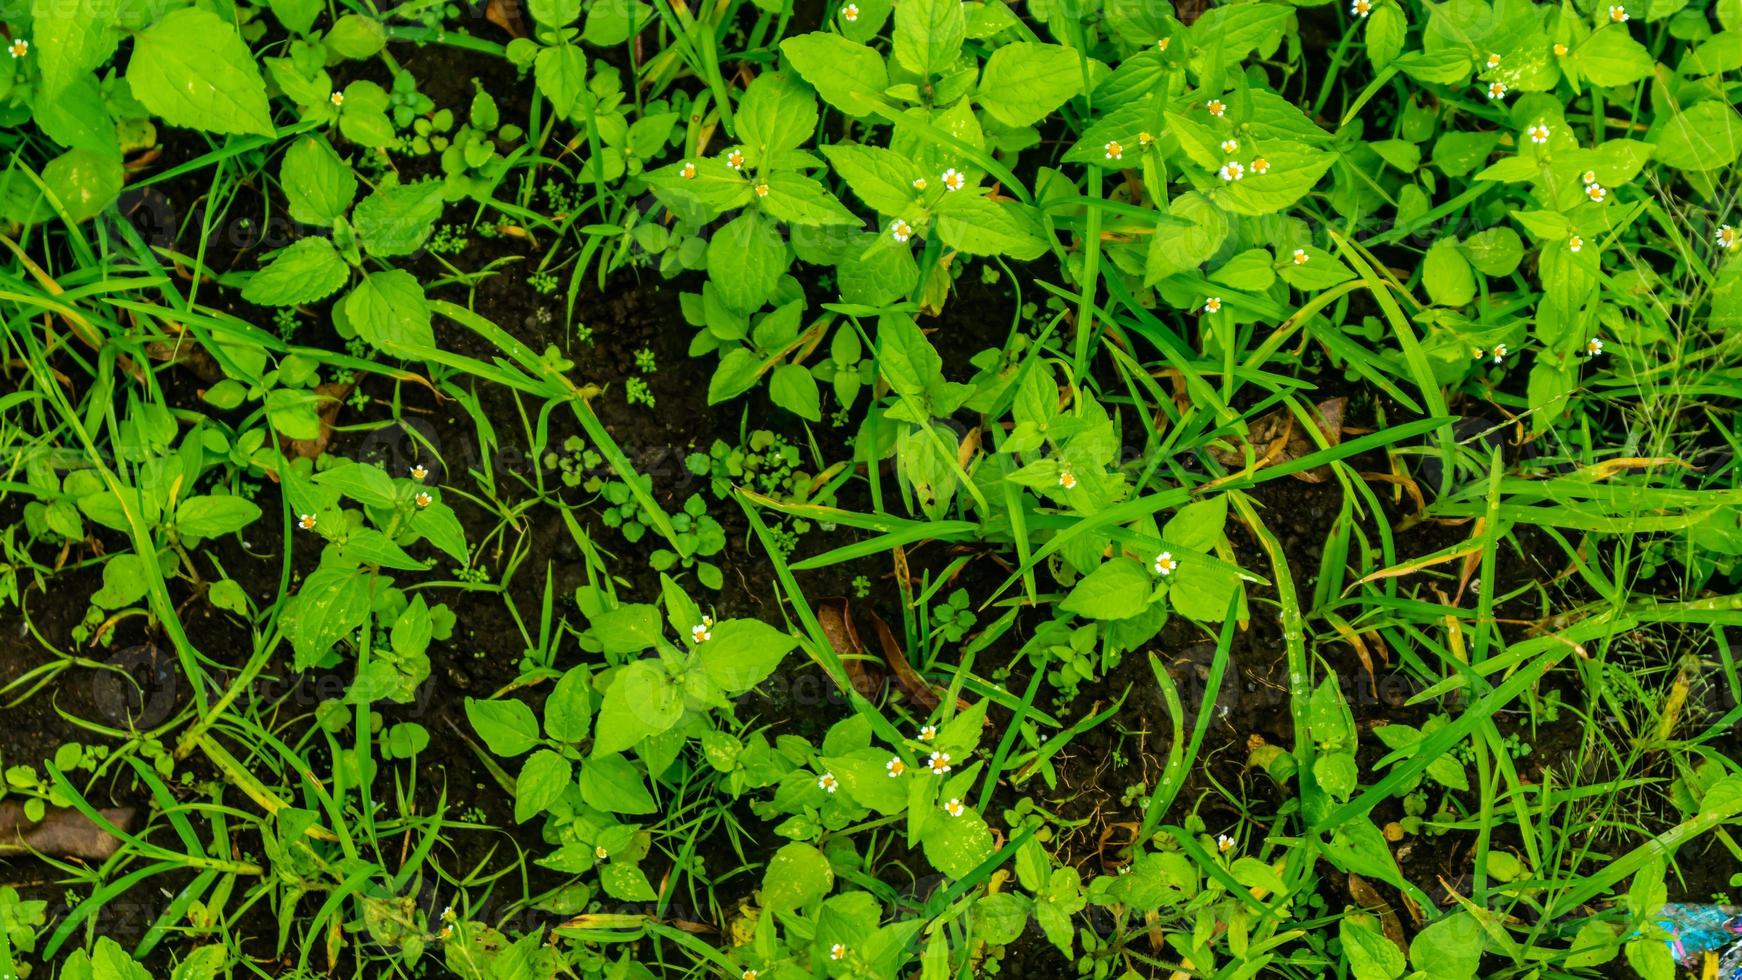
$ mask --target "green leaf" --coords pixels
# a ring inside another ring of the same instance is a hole
[[[711,378],[708,391],[708,404],[713,405],[739,396],[753,388],[760,377],[764,361],[748,348],[735,347],[724,355]]]
[[[892,50],[895,61],[909,72],[924,77],[940,75],[955,64],[967,33],[962,0],[903,0],[895,8],[895,24],[892,36]]]
[[[283,616],[285,633],[291,641],[295,655],[293,665],[294,670],[306,670],[330,651],[335,644],[363,625],[368,615],[372,593],[368,574],[353,567],[329,567],[318,569],[306,578],[295,596],[287,603]]]
[[[47,188],[62,205],[73,222],[82,222],[96,216],[116,200],[123,186],[124,172],[120,156],[75,147],[53,159],[43,168],[42,177]]]
[[[214,980],[218,975],[230,962],[228,951],[224,945],[215,943],[197,947],[177,964],[171,975],[171,980]]]
[[[1161,535],[1165,542],[1198,552],[1210,552],[1222,540],[1227,518],[1228,501],[1226,496],[1218,495],[1211,498],[1189,504],[1179,509],[1162,528]]]
[[[104,563],[102,576],[103,586],[90,597],[93,604],[104,609],[119,609],[134,604],[147,593],[149,579],[144,563],[138,555],[130,553],[112,555]]]
[[[275,16],[288,32],[294,34],[305,34],[310,30],[316,18],[326,7],[320,0],[269,0],[269,6]]]
[[[638,660],[618,670],[605,696],[597,721],[592,753],[595,758],[622,752],[635,746],[645,738],[665,732],[678,722],[684,711],[682,692],[671,681],[658,660]]]
[[[350,169],[324,140],[314,136],[304,136],[297,139],[285,153],[281,167],[281,185],[291,216],[297,221],[329,228],[345,215],[355,194],[357,183]]]
[[[88,0],[77,4],[56,0],[32,0],[30,20],[32,27],[30,56],[36,59],[43,91],[52,95],[106,63],[115,52],[120,35],[116,23],[120,0]]]
[[[1501,226],[1473,234],[1461,244],[1463,254],[1470,264],[1485,275],[1499,277],[1508,276],[1516,269],[1523,256],[1523,244],[1518,234],[1510,228]]]
[[[724,303],[738,313],[749,314],[759,309],[768,301],[780,276],[786,271],[789,262],[786,244],[775,222],[754,213],[746,212],[719,229],[710,240],[707,253],[710,281]]]
[[[978,100],[987,113],[1007,127],[1031,126],[1048,116],[1081,91],[1084,78],[1081,57],[1077,52],[1064,46],[1034,42],[1016,42],[999,47],[986,62],[980,82]]]
[[[33,110],[37,124],[45,134],[64,147],[85,149],[106,157],[120,157],[120,147],[116,126],[107,109],[101,88],[94,77],[86,74],[53,92],[45,88],[38,91],[33,101]]]
[[[241,497],[226,495],[198,495],[186,499],[178,506],[175,523],[177,531],[182,537],[207,538],[234,532],[258,519],[262,510],[251,501]]]
[[[580,777],[580,787],[583,799],[589,807],[612,813],[636,815],[656,813],[656,803],[646,788],[641,772],[620,754],[592,758],[583,765]]]
[[[1697,104],[1683,112],[1674,113],[1663,125],[1657,136],[1656,157],[1660,162],[1682,170],[1706,172],[1724,169],[1737,160],[1742,153],[1742,120],[1734,109],[1719,100],[1709,100]]]
[[[581,108],[581,101],[586,95],[586,57],[580,48],[568,43],[542,48],[537,55],[534,70],[538,91],[551,102],[556,113],[563,118],[573,118]]]
[[[965,878],[987,858],[991,856],[995,848],[991,832],[984,819],[970,807],[964,806],[961,816],[952,816],[940,806],[928,818],[921,835],[922,848],[928,860],[937,871],[956,879]]]
[[[363,59],[373,57],[384,49],[388,36],[383,25],[375,18],[355,13],[348,13],[339,17],[323,38],[324,47],[346,59]]]
[[[1625,24],[1610,24],[1595,31],[1571,52],[1569,59],[1582,75],[1596,85],[1607,87],[1631,84],[1653,74],[1654,62],[1649,52],[1633,38]]]
[[[1339,936],[1355,980],[1394,980],[1403,974],[1406,964],[1403,952],[1380,932],[1353,916],[1345,916],[1339,926]]]
[[[1029,208],[1015,201],[995,202],[985,197],[956,194],[948,202],[947,211],[941,205],[938,220],[939,237],[950,247],[969,255],[1005,255],[1024,260],[1037,258],[1048,250],[1048,242]]]
[[[369,273],[344,301],[344,312],[349,322],[361,337],[380,350],[394,356],[417,357],[433,351],[435,343],[430,311],[421,286],[410,273],[398,268]]]
[[[521,823],[545,811],[558,800],[569,784],[572,774],[572,763],[557,752],[547,749],[540,749],[528,758],[516,780],[514,811],[516,823]]]
[[[889,85],[887,71],[881,56],[872,48],[830,33],[814,32],[785,39],[780,46],[788,64],[815,89],[825,101],[850,116],[862,118],[884,103],[882,94]]]
[[[555,685],[543,708],[544,729],[549,737],[558,741],[574,743],[583,740],[589,731],[592,716],[591,675],[585,666],[576,666],[565,672]]]
[[[495,756],[514,757],[525,753],[535,746],[538,740],[537,723],[530,708],[523,702],[516,700],[480,700],[469,697],[465,700],[465,712],[472,726]]]
[[[897,215],[908,209],[917,199],[913,183],[920,175],[918,168],[906,157],[885,148],[845,143],[830,143],[820,148],[840,177],[865,204],[883,215]]]
[[[847,210],[822,184],[811,178],[792,171],[779,171],[768,175],[765,181],[767,192],[756,198],[763,211],[780,220],[799,225],[820,226],[860,225],[860,219]]]
[[[798,643],[793,637],[759,620],[751,619],[729,619],[716,624],[711,631],[711,638],[699,644],[702,670],[725,692],[734,695],[750,689],[774,671],[781,661]]]
[[[767,863],[759,897],[764,907],[774,912],[790,912],[807,906],[826,895],[833,887],[834,873],[828,861],[821,852],[809,844],[794,842],[783,846]]]
[[[150,28],[135,35],[126,77],[136,99],[168,123],[219,133],[274,135],[265,87],[254,58],[232,24],[209,11],[193,7],[173,10]]]
[[[638,0],[627,2],[599,3],[592,4],[588,12],[582,36],[587,43],[599,47],[612,47],[623,43],[656,18],[652,8]]]
[[[353,216],[356,231],[369,254],[380,257],[394,257],[412,254],[422,247],[442,213],[442,183],[433,179],[378,189],[358,203]]]
[[[361,78],[346,85],[343,94],[344,103],[339,117],[340,129],[345,137],[364,146],[375,148],[385,148],[393,144],[397,137],[392,123],[386,115],[390,97],[378,83]]]
[[[1481,927],[1470,915],[1459,912],[1435,920],[1420,931],[1410,943],[1409,958],[1412,965],[1425,974],[1426,980],[1469,980],[1477,976],[1484,945]]]
[[[658,607],[643,603],[628,603],[598,613],[590,617],[590,634],[600,643],[602,651],[609,655],[640,652],[655,646],[663,631]]]
[[[1254,216],[1276,213],[1294,204],[1311,191],[1334,161],[1335,155],[1302,142],[1280,140],[1267,143],[1262,150],[1263,159],[1269,164],[1267,172],[1260,174],[1249,163],[1243,179],[1224,183],[1212,193],[1213,200],[1234,213]]]
[[[1168,205],[1168,217],[1171,221],[1166,233],[1152,234],[1146,257],[1145,286],[1151,286],[1170,275],[1195,269],[1217,253],[1230,231],[1230,223],[1226,213],[1200,193],[1189,191],[1175,197]]]
[[[1079,581],[1058,607],[1063,611],[1100,620],[1118,620],[1137,615],[1148,606],[1153,588],[1150,572],[1143,565],[1128,557],[1118,557],[1108,561]]]
[[[1403,50],[1407,25],[1406,19],[1399,5],[1381,3],[1372,9],[1365,30],[1366,50],[1369,61],[1375,69],[1382,69],[1392,62]]]
[[[349,277],[350,269],[326,237],[310,237],[299,240],[278,253],[268,265],[252,275],[241,292],[245,300],[262,306],[292,306],[324,299],[341,288]]]
[[[1456,239],[1440,239],[1428,249],[1423,267],[1423,284],[1431,301],[1441,306],[1460,307],[1472,302],[1476,292],[1475,277],[1469,263],[1460,250]]]
[[[785,364],[775,368],[770,379],[769,394],[774,402],[805,419],[815,422],[821,420],[820,395],[816,380],[809,370],[799,365]]]
[[[654,902],[658,897],[642,870],[635,864],[613,862],[600,869],[601,886],[608,895],[621,901],[630,902]]]
[[[754,151],[754,160],[767,161],[773,152],[796,149],[804,145],[815,129],[818,117],[816,98],[807,87],[791,76],[780,72],[761,73],[749,86],[739,104],[736,114],[739,138]]]

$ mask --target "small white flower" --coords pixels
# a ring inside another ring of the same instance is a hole
[[[1244,178],[1245,169],[1241,164],[1235,161],[1230,161],[1222,166],[1218,172],[1220,177],[1227,182],[1239,181]]]
[[[428,475],[428,470],[422,463],[412,465],[409,469],[409,474],[412,479],[420,481],[424,480]]]
[[[838,780],[834,777],[832,773],[825,772],[819,778],[817,784],[819,788],[830,794],[836,793],[839,785]]]
[[[758,980],[759,976],[759,972],[754,969],[746,969],[741,975],[741,980]]]
[[[341,107],[345,99],[344,93],[339,91],[333,91],[329,97],[330,103],[335,107]]]
[[[770,189],[766,183],[758,183],[755,188],[755,192],[758,198],[764,198],[768,196]]]
[[[735,149],[728,153],[726,160],[728,167],[735,171],[741,171],[744,161],[744,156],[741,150]]]
[[[895,757],[886,762],[886,769],[890,778],[896,778],[905,773],[906,765],[904,761],[898,757]]]
[[[1169,576],[1177,569],[1178,564],[1169,551],[1163,551],[1153,560],[1152,567],[1156,575],[1165,577]]]
[[[1629,21],[1629,16],[1624,6],[1616,4],[1608,6],[1608,12],[1611,22],[1616,23],[1623,23]]]
[[[1588,356],[1594,357],[1604,353],[1604,343],[1601,338],[1593,337],[1586,344],[1586,352]]]
[[[1738,231],[1730,225],[1726,224],[1720,226],[1715,235],[1715,241],[1718,246],[1727,250],[1735,250],[1742,238],[1739,238]]]
[[[1486,357],[1486,352],[1481,348],[1472,348],[1472,358],[1479,361]]]
[[[1502,63],[1502,56],[1497,53],[1490,53],[1487,59],[1487,66],[1491,69],[1496,68]]]
[[[1221,148],[1224,153],[1230,155],[1238,151],[1240,147],[1239,141],[1234,138],[1230,138],[1221,142]]]
[[[1154,137],[1149,131],[1141,131],[1138,135],[1138,141],[1141,146],[1150,146],[1154,141]]]
[[[1607,190],[1599,184],[1592,183],[1586,187],[1586,196],[1593,202],[1600,203],[1606,200]]]
[[[923,176],[914,179],[912,185],[916,190],[923,191],[927,188],[928,184],[927,180]]]
[[[935,775],[942,775],[951,771],[949,753],[935,751],[929,757],[928,764],[931,772]]]
[[[899,218],[894,221],[890,227],[890,232],[893,239],[899,243],[905,243],[910,239],[912,232],[911,226],[904,220]]]
[[[1508,348],[1506,344],[1502,343],[1495,345],[1492,352],[1492,361],[1497,364],[1501,363],[1508,353]]]
[[[1582,251],[1583,243],[1583,238],[1575,233],[1568,238],[1568,248],[1570,252],[1577,253]]]
[[[1069,469],[1061,469],[1058,480],[1058,485],[1065,489],[1074,489],[1078,484],[1078,480]]]
[[[23,58],[29,53],[30,43],[27,39],[21,38],[16,38],[9,44],[8,51],[14,60]]]
[[[686,161],[680,171],[680,174],[683,179],[692,180],[696,178],[698,171],[696,164],[692,161]]]
[[[1307,264],[1310,258],[1309,254],[1304,248],[1298,248],[1294,250],[1292,258],[1294,264],[1298,266]]]
[[[714,623],[712,616],[703,616],[701,622],[691,628],[692,641],[698,645],[711,639],[711,628]]]
[[[1234,838],[1224,834],[1217,837],[1217,847],[1219,852],[1225,854],[1233,850],[1237,844]]]
[[[954,168],[948,168],[941,176],[945,187],[948,192],[960,191],[965,185],[965,176]]]
[[[299,514],[297,522],[298,527],[304,530],[314,530],[316,526],[317,520],[316,515],[312,514]]]
[[[1213,314],[1219,312],[1222,307],[1222,301],[1220,297],[1210,297],[1205,302],[1203,308],[1204,312],[1208,314]]]
[[[1271,167],[1267,159],[1260,157],[1253,160],[1250,167],[1253,173],[1261,175],[1266,174]]]
[[[945,811],[952,817],[961,817],[965,811],[965,806],[959,798],[952,798],[944,807]]]
[[[414,497],[414,503],[420,509],[427,508],[433,502],[433,498],[427,491],[419,491]]]
[[[1492,100],[1499,100],[1503,99],[1507,92],[1507,87],[1503,82],[1495,81],[1489,84],[1487,91],[1488,97]]]
[[[1598,183],[1598,178],[1594,170],[1586,170],[1581,176],[1581,180],[1587,187]]]
[[[924,726],[920,729],[918,737],[923,742],[931,742],[936,738],[937,732],[936,726],[928,724]]]
[[[1350,7],[1350,13],[1358,18],[1365,18],[1372,12],[1372,3],[1368,0],[1353,0]]]
[[[830,956],[831,960],[838,961],[844,959],[848,948],[842,943],[834,943],[830,949]]]
[[[1116,161],[1122,159],[1123,153],[1123,147],[1118,141],[1114,140],[1105,144],[1104,149],[1105,159]]]
[[[1528,127],[1527,134],[1532,143],[1540,145],[1548,143],[1550,135],[1550,128],[1545,124],[1538,123]]]
[[[1225,104],[1219,99],[1211,99],[1206,102],[1206,107],[1212,116],[1221,117],[1225,114],[1226,108]]]
[[[850,23],[857,22],[860,12],[859,8],[856,4],[848,3],[841,10],[841,15],[844,20]]]
[[[610,853],[601,845],[595,846],[595,856],[597,860],[603,861],[608,859]]]

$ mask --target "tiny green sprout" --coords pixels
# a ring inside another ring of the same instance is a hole
[[[657,372],[657,368],[654,351],[647,347],[643,347],[634,352],[635,369],[642,374],[651,374]]]

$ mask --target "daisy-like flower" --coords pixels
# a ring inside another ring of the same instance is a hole
[[[1231,138],[1221,142],[1221,148],[1224,153],[1230,155],[1238,151],[1240,147],[1239,140]]]
[[[927,188],[928,184],[927,180],[923,176],[914,179],[912,185],[916,190],[923,191]]]
[[[1150,146],[1154,141],[1154,137],[1149,131],[1141,131],[1138,135],[1138,141],[1141,146]]]
[[[1563,43],[1556,42],[1553,46],[1553,52],[1556,57],[1565,57],[1570,49]]]
[[[1599,184],[1588,184],[1585,190],[1587,196],[1592,202],[1601,203],[1606,199],[1607,194],[1607,190]]]
[[[1208,314],[1213,314],[1219,312],[1222,307],[1222,301],[1220,297],[1210,297],[1204,302],[1203,311]]]
[[[1548,143],[1550,135],[1550,129],[1546,124],[1538,123],[1527,128],[1527,135],[1532,143],[1540,145]]]
[[[330,103],[335,107],[341,107],[345,99],[344,93],[339,91],[335,91],[330,94],[329,99]]]
[[[12,41],[8,47],[8,51],[13,59],[19,59],[23,58],[29,53],[30,43],[27,39],[21,38],[17,38]]]
[[[1219,852],[1225,854],[1233,850],[1236,845],[1236,841],[1230,836],[1224,834],[1217,837],[1217,847]]]
[[[686,161],[680,171],[680,176],[687,180],[694,180],[698,171],[695,163],[691,161]]]
[[[438,939],[445,941],[451,937],[452,933],[452,925],[444,925],[438,934]]]
[[[930,742],[936,739],[937,733],[937,727],[929,724],[922,727],[919,732],[918,737],[922,742]]]
[[[950,762],[951,758],[947,752],[933,751],[928,760],[928,765],[931,772],[935,775],[942,775],[951,771]]]
[[[1593,357],[1600,355],[1604,352],[1604,343],[1601,338],[1593,337],[1585,344],[1585,349],[1588,356]]]
[[[1365,18],[1372,12],[1372,3],[1368,0],[1353,0],[1350,7],[1350,13],[1358,18]]]
[[[1159,51],[1165,52],[1171,42],[1171,38],[1160,38],[1157,43]]]
[[[906,765],[904,761],[898,757],[895,757],[886,762],[885,768],[890,778],[897,778],[905,773]]]
[[[1246,169],[1239,163],[1235,161],[1230,161],[1222,166],[1218,172],[1219,176],[1225,181],[1231,182],[1243,179]]]
[[[597,860],[607,860],[609,856],[609,853],[607,849],[601,845],[597,845],[595,848],[595,856]]]
[[[1587,186],[1593,185],[1598,183],[1598,177],[1593,170],[1586,170],[1581,176],[1581,180]]]
[[[831,960],[838,961],[844,959],[848,948],[842,943],[835,943],[830,948],[830,956]]]
[[[841,8],[841,15],[842,19],[850,23],[854,23],[858,20],[860,13],[859,7],[855,4],[849,3]]]
[[[758,198],[763,198],[767,197],[770,191],[769,186],[765,183],[758,183],[755,188],[755,192]]]
[[[1486,356],[1486,352],[1481,348],[1472,348],[1472,360],[1483,360]]]
[[[1503,82],[1496,81],[1490,83],[1487,90],[1488,97],[1492,100],[1499,100],[1503,99],[1507,91],[1507,87]]]
[[[904,220],[899,218],[894,221],[890,227],[890,232],[893,239],[899,243],[905,243],[910,239],[912,232],[911,226]]]
[[[1292,259],[1294,264],[1298,266],[1307,264],[1310,257],[1308,252],[1303,248],[1298,248],[1293,251]]]
[[[1611,22],[1616,23],[1626,23],[1629,19],[1629,15],[1623,5],[1616,4],[1608,6],[1608,12]]]
[[[1497,53],[1490,53],[1487,58],[1487,66],[1491,69],[1496,68],[1502,63],[1502,56]]]
[[[836,793],[839,785],[838,781],[832,773],[826,772],[819,777],[817,784],[819,788],[830,794]]]
[[[1568,242],[1568,248],[1570,252],[1577,253],[1581,251],[1583,246],[1583,240],[1581,236],[1574,234],[1569,237]]]
[[[1493,363],[1497,364],[1501,363],[1508,353],[1508,348],[1506,344],[1501,343],[1495,345],[1492,352],[1492,359]]]
[[[965,175],[954,168],[949,168],[940,175],[947,192],[953,192],[961,190],[965,185]]]
[[[1058,480],[1058,485],[1066,490],[1073,489],[1078,485],[1078,480],[1069,469],[1061,469]]]
[[[961,817],[965,811],[965,806],[959,798],[952,798],[944,807],[945,811],[952,817]]]
[[[1250,166],[1253,173],[1261,175],[1267,173],[1270,168],[1270,165],[1267,159],[1260,157],[1253,160]]]
[[[420,491],[414,497],[414,503],[419,509],[426,508],[433,502],[433,498],[427,491]]]
[[[759,972],[754,969],[746,969],[741,975],[741,980],[758,980],[759,976]]]
[[[741,171],[744,161],[744,156],[741,150],[735,149],[728,153],[726,160],[727,165],[734,171]]]
[[[1226,108],[1225,104],[1219,99],[1211,99],[1206,102],[1206,108],[1212,116],[1221,117],[1225,114]]]
[[[711,628],[714,623],[713,617],[704,615],[700,623],[691,628],[692,641],[698,645],[711,639]]]
[[[317,521],[316,515],[304,513],[306,514],[299,514],[297,521],[297,526],[303,530],[311,531],[315,529]]]
[[[1163,551],[1152,561],[1152,568],[1156,575],[1165,577],[1171,575],[1179,565],[1169,551]]]
[[[1720,226],[1715,235],[1715,241],[1718,246],[1727,250],[1735,250],[1742,238],[1739,238],[1738,231],[1730,225],[1726,224]]]
[[[440,917],[443,922],[452,922],[456,920],[457,914],[451,905],[447,905],[444,909]]]
[[[1122,159],[1123,153],[1123,147],[1118,141],[1114,140],[1105,144],[1104,149],[1105,158],[1109,160],[1118,160]]]
[[[411,478],[420,481],[424,480],[428,475],[428,469],[422,463],[411,465],[408,471]]]

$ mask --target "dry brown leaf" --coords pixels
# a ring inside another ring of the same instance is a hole
[[[485,9],[485,18],[515,38],[525,38],[530,36],[522,16],[522,7],[519,0],[489,0]]]
[[[841,597],[829,597],[817,601],[816,614],[820,627],[841,660],[843,667],[854,690],[867,699],[874,699],[885,682],[884,671],[876,659],[865,656],[865,649],[857,633],[846,598]]]
[[[1300,424],[1291,410],[1285,406],[1263,415],[1248,427],[1248,441],[1254,452],[1254,468],[1276,465],[1307,456],[1319,450],[1318,444]],[[1334,447],[1340,443],[1344,430],[1344,418],[1347,402],[1346,397],[1337,397],[1319,403],[1314,410],[1315,421],[1327,445]],[[1212,455],[1225,465],[1240,467],[1245,465],[1245,453],[1237,448],[1227,449],[1212,449]],[[1328,465],[1290,474],[1295,478],[1310,483],[1322,483],[1332,476]]]
[[[936,709],[940,703],[940,698],[912,667],[891,629],[881,618],[873,614],[885,660],[894,674],[898,683],[910,699],[925,706],[928,711]]]
[[[1392,907],[1371,884],[1359,876],[1351,873],[1348,877],[1348,890],[1353,901],[1358,905],[1375,914],[1379,919],[1383,934],[1402,952],[1407,954],[1408,948],[1402,923]]]
[[[42,820],[33,822],[26,819],[22,801],[0,802],[0,855],[28,851],[56,857],[69,857],[92,861],[105,861],[119,848],[121,841],[74,808],[50,808]],[[108,823],[127,831],[134,813],[132,806],[99,810]]]

